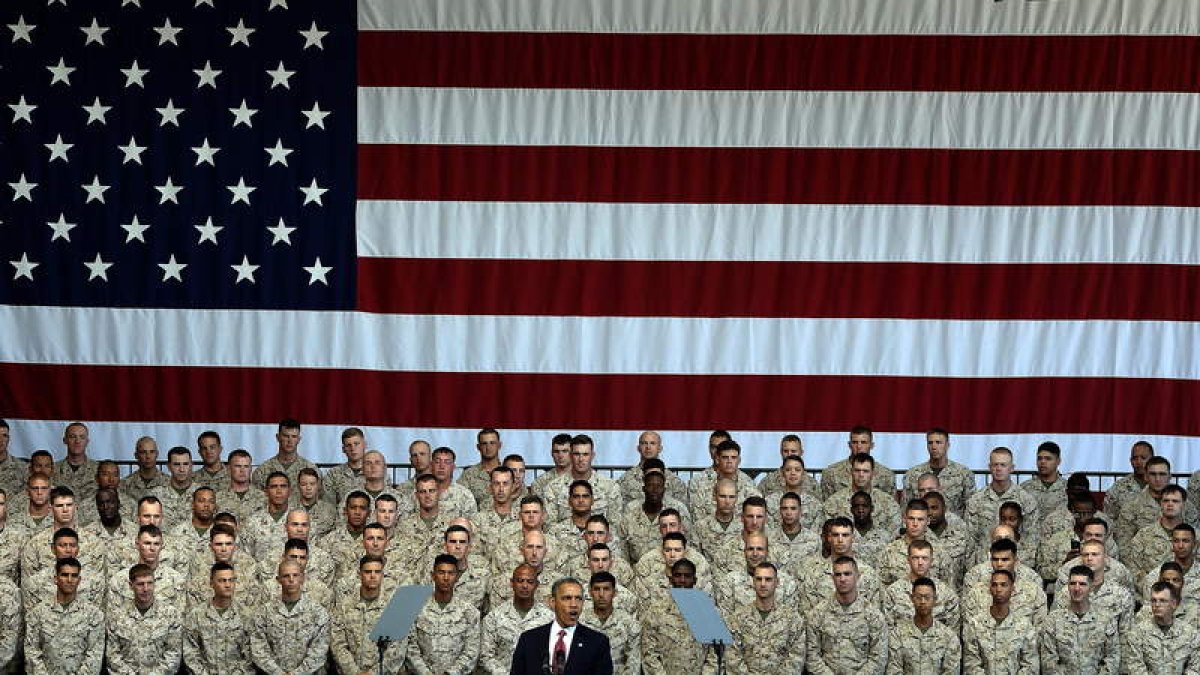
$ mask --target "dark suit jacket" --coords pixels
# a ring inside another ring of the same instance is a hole
[[[565,669],[564,675],[611,675],[613,671],[610,642],[605,635],[581,624],[577,624]],[[511,662],[510,675],[549,675],[549,648],[551,623],[544,625],[524,632],[519,638]]]

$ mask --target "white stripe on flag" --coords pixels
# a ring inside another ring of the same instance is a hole
[[[1200,264],[1200,210],[1163,207],[970,207],[889,205],[667,204],[460,202],[379,201],[360,201],[357,206],[358,250],[360,257],[499,259],[672,260],[982,263],[1117,263]]]
[[[841,319],[775,319],[383,315],[348,312],[263,311],[211,311],[30,307],[0,306],[0,361],[12,363],[118,365],[291,367],[409,371],[616,374],[874,375],[932,377],[1117,377],[1192,379],[1200,377],[1200,324],[1189,322],[1111,321],[943,321]],[[28,340],[30,334],[60,336],[54,340]]]
[[[680,147],[817,147],[1002,149],[1200,149],[1200,94],[1178,93],[1071,92],[1067,93],[1023,92],[740,91],[414,88],[383,87],[358,89],[358,138],[360,143]]]

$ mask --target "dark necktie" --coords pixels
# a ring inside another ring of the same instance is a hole
[[[566,646],[564,640],[566,634],[565,630],[560,629],[558,633],[558,638],[553,650],[552,671],[553,675],[563,675],[565,669],[567,657],[566,652]]]

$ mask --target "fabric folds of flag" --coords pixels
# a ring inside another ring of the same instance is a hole
[[[0,200],[7,236],[0,411],[45,433],[66,418],[108,421],[114,445],[137,426],[191,435],[204,425],[236,430],[251,449],[270,441],[262,426],[287,415],[315,425],[311,453],[333,462],[340,426],[367,426],[374,445],[397,451],[418,435],[466,448],[473,428],[496,426],[534,462],[556,430],[595,432],[609,461],[632,459],[634,432],[663,429],[675,463],[705,463],[705,430],[727,427],[749,442],[747,462],[771,463],[779,433],[801,432],[814,465],[841,457],[843,431],[862,422],[893,437],[879,448],[884,461],[901,467],[922,458],[924,428],[946,426],[965,461],[979,466],[992,444],[1030,450],[1037,439],[1059,439],[1075,468],[1120,469],[1130,442],[1146,437],[1185,466],[1197,458],[1200,319],[1200,8],[1180,0],[1076,4],[972,1],[938,9],[937,3],[513,0],[471,2],[359,0],[355,16],[315,2],[261,0],[248,9],[217,0],[166,10],[114,0],[104,10],[33,2],[0,11],[12,39],[3,43],[10,122]],[[163,197],[167,178],[184,186],[174,204]],[[178,44],[160,42],[174,25]]]

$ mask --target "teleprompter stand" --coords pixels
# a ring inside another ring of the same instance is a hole
[[[670,592],[694,639],[700,644],[712,648],[717,657],[717,675],[725,675],[723,658],[725,647],[733,644],[733,637],[710,596],[704,591],[694,589],[672,588]]]
[[[375,642],[378,650],[378,673],[385,673],[383,661],[385,652],[390,643],[403,641],[410,632],[418,615],[433,592],[433,585],[411,585],[397,587],[368,638]],[[398,664],[397,670],[401,669],[404,664]]]

